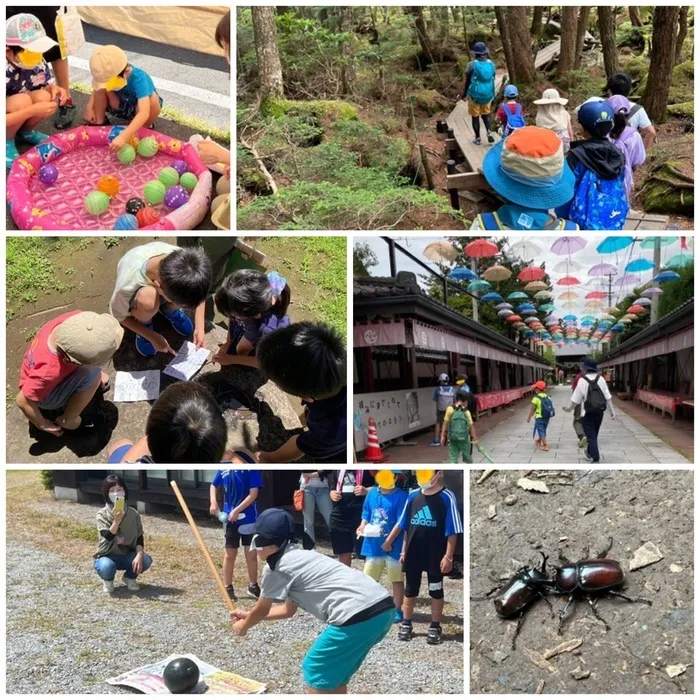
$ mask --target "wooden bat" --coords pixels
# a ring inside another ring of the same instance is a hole
[[[183,510],[201,550],[210,568],[218,587],[221,596],[227,607],[231,612],[235,612],[235,607],[227,592],[216,566],[211,556],[186,503],[175,481],[171,481],[170,484]]]

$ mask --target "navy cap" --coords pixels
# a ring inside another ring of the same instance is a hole
[[[604,135],[612,129],[614,122],[614,110],[608,101],[590,101],[581,105],[577,115],[579,123],[591,134],[599,134]]]
[[[488,48],[484,42],[476,42],[472,48],[472,52],[476,55],[487,55],[489,52]]]
[[[259,535],[266,538],[273,539],[289,539],[294,535],[295,527],[294,521],[292,517],[287,511],[277,508],[272,508],[262,512],[258,517],[256,522],[252,524],[239,526],[238,530],[240,534],[247,535]]]
[[[591,357],[587,357],[582,361],[583,368],[592,371],[597,371],[597,367],[598,368],[596,359]]]

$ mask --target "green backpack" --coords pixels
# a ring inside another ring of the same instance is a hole
[[[464,409],[455,408],[449,422],[448,433],[450,441],[465,441],[470,442],[470,425]]]

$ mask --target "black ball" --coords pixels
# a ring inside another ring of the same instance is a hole
[[[170,662],[164,669],[163,678],[166,688],[173,694],[190,693],[198,685],[200,677],[200,672],[196,663],[190,659],[185,657],[180,657]]]
[[[144,201],[137,197],[135,197],[128,200],[125,208],[127,213],[134,215],[136,215],[139,210],[143,209],[146,205]]]

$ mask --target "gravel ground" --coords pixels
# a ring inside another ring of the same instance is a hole
[[[289,621],[259,625],[244,638],[233,637],[225,610],[186,522],[182,516],[143,516],[147,548],[155,560],[152,569],[140,578],[142,589],[138,594],[128,594],[119,576],[116,596],[106,596],[90,563],[96,542],[89,542],[89,528],[93,528],[97,506],[41,499],[26,506],[28,517],[46,521],[59,518],[50,553],[38,535],[7,527],[7,688],[10,693],[85,693],[132,692],[107,685],[105,679],[173,653],[192,653],[221,668],[268,684],[268,693],[303,693],[300,660],[324,627],[316,619],[301,611]],[[395,628],[371,653],[349,686],[352,693],[462,693],[464,688],[463,641],[463,582],[446,579],[445,640],[441,646],[428,646],[424,641],[429,600],[420,599],[416,617],[416,637],[410,644],[398,642]],[[202,517],[199,528],[215,560],[220,563],[222,541],[220,528]],[[235,587],[243,593],[246,578],[241,554],[236,564]],[[238,606],[249,609],[254,601],[244,598]]]
[[[618,470],[532,472],[528,478],[547,482],[549,494],[522,490],[516,483],[524,471],[500,471],[477,485],[481,472],[472,471],[470,478],[470,556],[471,560],[470,663],[471,690],[475,693],[534,693],[543,683],[543,693],[692,693],[694,685],[693,604],[693,472],[689,470],[646,471]],[[652,607],[605,596],[598,603],[599,614],[610,624],[609,631],[594,617],[586,600],[579,601],[567,617],[561,637],[557,633],[557,613],[563,608],[566,597],[550,597],[554,613],[541,600],[528,607],[514,651],[510,646],[517,623],[497,617],[492,598],[484,599],[485,594],[524,565],[540,565],[539,549],[550,556],[550,567],[558,564],[558,550],[574,562],[598,554],[612,536],[614,544],[607,557],[623,564],[627,596],[651,599]],[[629,564],[636,550],[651,540],[664,557],[649,566],[631,571]],[[546,659],[546,651],[573,640],[581,640],[577,649]],[[688,667],[672,679],[666,667],[682,664]]]

